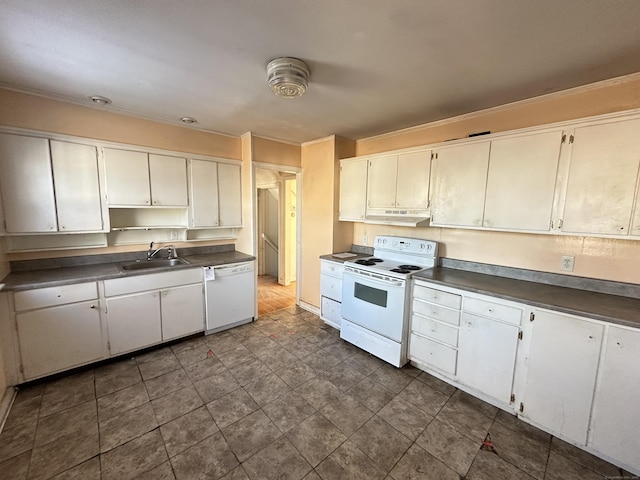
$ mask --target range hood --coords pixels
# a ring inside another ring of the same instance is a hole
[[[430,214],[430,210],[412,210],[390,209],[367,209],[364,223],[375,224],[414,227],[424,227],[429,225]]]

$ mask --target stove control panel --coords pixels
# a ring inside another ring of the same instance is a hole
[[[406,254],[427,255],[437,255],[437,243],[432,241],[420,239],[404,237],[386,236],[376,236],[374,243],[376,250],[392,252],[401,252]]]

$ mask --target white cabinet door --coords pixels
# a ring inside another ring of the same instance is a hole
[[[198,160],[190,160],[190,184],[191,188],[190,193],[191,197],[190,208],[190,227],[197,228],[216,227],[219,223],[218,209],[217,170],[218,164],[214,162]]]
[[[458,363],[457,376],[459,381],[467,385],[508,404],[512,393],[516,354],[518,342],[519,327],[468,313],[463,313],[459,336]]]
[[[103,230],[103,223],[98,173],[97,152],[96,147],[65,142],[50,140],[53,175],[55,186],[55,195],[57,208],[58,228],[61,232],[98,231]]]
[[[368,158],[342,160],[340,166],[340,204],[339,219],[345,221],[362,221],[365,219],[367,195],[367,180]]]
[[[398,156],[396,193],[396,207],[406,209],[427,209],[429,206],[429,186],[431,166],[431,150],[399,154]]]
[[[149,154],[148,158],[149,164],[149,175],[151,191],[151,197],[152,205],[157,206],[188,206],[186,159],[177,157],[153,154]]]
[[[106,299],[107,309],[107,323],[109,335],[110,354],[115,355],[161,342],[162,338],[160,308],[159,291],[110,298]]]
[[[53,183],[50,158],[49,143],[47,139],[8,134],[0,134],[0,190],[2,198],[7,233],[23,233],[56,232],[57,224]]]
[[[599,376],[599,382],[595,394],[589,445],[596,450],[640,471],[640,439],[637,422],[640,416],[640,381],[640,330],[609,326],[607,340],[604,347]]]
[[[562,135],[562,131],[558,131],[519,137],[493,140],[491,146],[483,226],[490,228],[499,228],[513,230],[549,231],[551,227],[552,212]]]
[[[524,393],[522,415],[550,431],[572,440],[582,445],[586,444],[589,421],[604,327],[598,323],[563,314],[537,309],[532,323],[531,339]]]
[[[396,183],[397,175],[397,155],[388,155],[369,159],[367,193],[367,204],[368,208],[395,208]]]
[[[20,350],[25,380],[31,379],[81,365],[104,358],[104,352],[98,300],[94,301],[35,310],[16,314]]]
[[[574,135],[561,231],[571,233],[628,235],[640,160],[640,119],[576,128]]]
[[[105,162],[107,195],[109,205],[126,205],[147,206],[151,205],[148,158],[147,153],[105,148],[104,150]]]
[[[436,226],[482,226],[490,146],[490,142],[484,142],[465,145],[460,145],[439,150],[433,162],[434,168],[431,225]]]
[[[194,333],[204,331],[204,296],[202,284],[195,284],[181,287],[173,288],[161,291],[160,295],[162,335],[164,341],[180,337]]]
[[[219,225],[226,227],[237,227],[242,226],[242,202],[241,179],[241,166],[234,164],[218,163],[218,190],[219,212]]]

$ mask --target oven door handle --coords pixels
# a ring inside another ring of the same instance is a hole
[[[404,282],[400,280],[388,280],[380,279],[367,275],[361,275],[352,271],[344,272],[344,276],[350,276],[356,280],[362,279],[361,280],[385,286],[389,286],[402,287]]]

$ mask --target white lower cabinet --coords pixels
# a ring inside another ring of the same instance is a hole
[[[91,283],[14,292],[13,299],[23,377],[26,381],[96,361],[106,357],[105,343],[103,337],[99,303],[96,282]]]
[[[519,415],[552,433],[581,445],[586,445],[588,429],[604,327],[602,323],[588,320],[575,316],[537,309],[531,322],[531,338],[526,360],[527,367],[525,387],[522,397]]]
[[[162,338],[159,295],[158,291],[111,298],[106,299],[107,311],[107,322],[109,337],[110,355],[116,355],[161,342]]]
[[[626,470],[634,470],[636,474],[640,474],[640,439],[637,422],[640,416],[640,380],[640,330],[614,326],[609,326],[607,338],[603,350],[593,408],[588,446],[605,455],[610,459],[621,462]]]
[[[131,351],[204,330],[204,299],[202,269],[198,268],[172,272],[158,273],[104,281],[105,289],[110,354],[115,355]]]
[[[342,317],[341,312],[342,284],[342,276],[344,269],[343,264],[323,259],[321,263],[320,289],[321,295],[321,318],[327,323],[335,328],[340,329]]]

